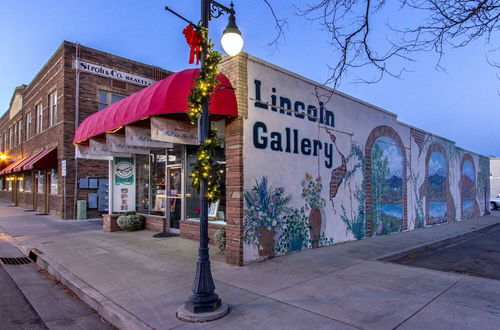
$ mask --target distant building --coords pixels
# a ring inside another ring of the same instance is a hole
[[[491,157],[490,160],[490,191],[491,197],[498,197],[500,194],[500,156],[499,158]]]
[[[107,184],[108,170],[108,161],[98,160],[75,159],[75,147],[72,142],[75,129],[84,118],[129,95],[167,76],[169,72],[159,68],[65,41],[60,46],[29,84],[16,87],[9,108],[0,119],[0,150],[5,154],[0,179],[0,200],[12,203],[14,205],[63,218],[75,218],[77,200],[85,200],[87,217],[96,217],[106,211],[106,201],[101,200],[99,211],[96,198],[107,198],[104,187],[98,191],[99,177]],[[66,176],[62,174],[64,161]]]

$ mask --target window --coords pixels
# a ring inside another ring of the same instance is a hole
[[[28,140],[31,136],[32,117],[32,116],[31,112],[26,115],[26,140]]]
[[[18,177],[18,191],[20,192],[24,192],[24,177],[20,176],[22,177]]]
[[[13,145],[14,147],[18,144],[17,139],[18,134],[17,133],[17,123],[14,124],[13,139],[14,140]]]
[[[6,131],[4,134],[4,143],[3,147],[4,147],[3,149],[4,151],[8,149],[8,134]]]
[[[56,169],[52,169],[50,175],[50,194],[55,195],[59,194],[58,193],[58,178]]]
[[[32,178],[30,174],[29,174],[25,176],[24,181],[24,188],[25,192],[31,192],[32,190]]]
[[[57,120],[57,92],[54,92],[49,95],[48,105],[49,103],[49,127],[51,127],[55,125]]]
[[[13,133],[12,128],[13,127],[9,128],[9,149],[12,149],[13,147]]]
[[[99,111],[114,103],[119,101],[126,97],[126,96],[110,93],[112,92],[99,91],[98,105],[98,109]]]
[[[43,128],[43,109],[42,104],[38,104],[36,107],[36,124],[35,131],[36,129],[36,134],[40,134],[42,132]]]
[[[21,144],[22,142],[22,137],[23,139],[22,132],[22,120],[19,120],[17,124],[18,124],[18,144]]]

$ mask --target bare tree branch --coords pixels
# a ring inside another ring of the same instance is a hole
[[[374,69],[376,73],[371,77],[356,77],[355,82],[376,83],[387,75],[398,78],[406,71],[405,64],[412,60],[412,55],[417,52],[432,51],[438,55],[436,68],[444,70],[441,66],[441,61],[448,47],[455,48],[465,47],[475,40],[482,39],[489,43],[500,30],[500,0],[398,0],[399,6],[397,14],[414,15],[419,20],[415,27],[405,21],[402,27],[393,27],[388,24],[385,28],[378,25],[372,26],[373,18],[384,18],[383,10],[388,6],[387,0],[316,0],[316,3],[306,5],[301,8],[295,7],[296,14],[312,21],[319,22],[320,26],[328,33],[331,45],[338,50],[339,54],[328,67],[332,71],[326,83],[336,89],[347,73],[351,73],[362,67]],[[271,10],[278,33],[276,37],[270,44],[275,45],[284,34],[283,28],[286,23],[278,18],[269,1],[264,0]],[[380,42],[380,35],[386,35],[386,42]]]

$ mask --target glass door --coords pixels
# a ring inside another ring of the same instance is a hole
[[[182,165],[183,145],[175,145],[173,149],[168,150],[167,161],[167,168],[166,175],[167,187],[166,191],[167,197],[167,218],[169,222],[169,231],[173,233],[179,233],[180,220],[183,218],[182,209],[184,189],[183,188],[183,170]]]

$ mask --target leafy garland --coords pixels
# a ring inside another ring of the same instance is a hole
[[[188,108],[187,113],[192,125],[197,125],[200,116],[203,110],[203,103],[204,99],[209,99],[215,88],[221,82],[215,77],[219,74],[218,65],[222,58],[222,54],[214,49],[214,45],[208,38],[207,29],[198,24],[195,31],[198,35],[199,45],[198,49],[202,48],[206,50],[205,66],[201,68],[200,75],[194,78],[194,86],[191,90],[188,99]],[[205,140],[205,143],[200,145],[197,152],[197,159],[193,166],[192,175],[193,185],[199,192],[201,180],[207,179],[207,191],[206,196],[209,203],[219,200],[221,196],[221,192],[219,180],[220,176],[213,174],[216,163],[214,159],[216,148],[221,146],[221,139],[217,137],[216,130],[210,126],[208,136]],[[191,48],[195,47],[187,40]],[[196,54],[198,58],[200,54]]]

